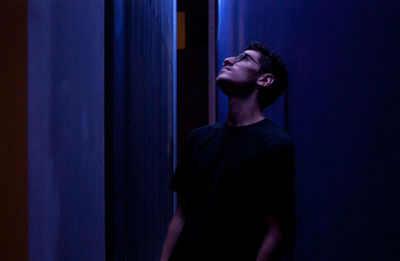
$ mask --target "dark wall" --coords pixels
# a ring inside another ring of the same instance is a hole
[[[264,41],[279,52],[286,62],[289,73],[288,114],[289,132],[295,141],[296,171],[296,201],[297,207],[295,260],[399,260],[400,229],[399,156],[398,147],[400,146],[398,113],[400,109],[399,50],[400,39],[398,33],[400,19],[398,12],[400,5],[398,1],[313,1],[254,1],[249,4],[241,0],[237,9],[220,4],[220,12],[226,12],[219,24],[232,23],[229,33],[218,36],[241,48],[248,40],[259,40]]]
[[[189,47],[182,50],[178,50],[177,55],[177,132],[178,158],[190,132],[197,127],[208,124],[208,77],[207,79],[208,73],[207,61],[208,53],[207,46],[202,46],[198,47]],[[203,26],[207,26],[206,22]]]
[[[29,233],[29,260],[35,261],[58,260],[90,260],[97,261],[105,259],[104,210],[104,2],[91,0],[79,1],[31,0],[28,4],[28,130],[28,179]]]
[[[297,152],[298,208],[298,257],[302,260],[313,258],[317,260],[396,260],[400,258],[399,245],[400,222],[399,165],[399,136],[400,124],[397,120],[400,109],[400,68],[398,64],[400,38],[397,33],[400,21],[397,11],[400,6],[398,1],[357,1],[350,4],[345,1],[327,1],[318,3],[307,1],[297,8],[286,8],[290,24],[277,26],[276,30],[287,32],[293,39],[286,37],[291,72],[292,91],[289,100],[289,115],[291,129],[296,141]]]
[[[208,1],[177,0],[177,11],[185,13],[185,48],[177,51],[177,140],[178,158],[186,140],[188,134],[197,127],[208,124]]]
[[[28,260],[28,231],[27,182],[27,137],[26,133],[27,129],[27,62],[26,58],[27,48],[27,20],[26,16],[27,0],[17,1],[0,1],[0,22],[1,26],[0,35],[0,116],[1,123],[0,132],[0,194],[1,204],[0,227],[0,260]]]

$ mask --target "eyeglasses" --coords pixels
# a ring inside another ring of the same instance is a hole
[[[242,52],[242,53],[235,57],[235,63],[237,63],[243,60],[248,57],[249,58],[258,65],[259,65],[251,56],[244,52]]]

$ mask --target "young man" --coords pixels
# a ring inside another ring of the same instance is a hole
[[[262,110],[278,98],[287,88],[287,75],[285,67],[278,55],[272,52],[263,43],[251,43],[239,56],[226,58],[216,80],[218,86],[229,98],[229,108],[225,121],[196,129],[190,134],[169,188],[177,192],[178,200],[178,207],[169,225],[161,256],[161,261],[197,261],[251,260],[262,261],[279,260],[284,251],[293,238],[293,219],[294,165],[292,140],[285,132],[263,116]]]

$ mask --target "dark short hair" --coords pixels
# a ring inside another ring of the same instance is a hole
[[[281,58],[277,53],[270,50],[268,46],[260,42],[252,42],[243,50],[253,50],[258,51],[261,55],[259,60],[260,66],[259,72],[264,73],[271,73],[274,77],[274,82],[266,88],[260,90],[258,99],[259,101],[260,108],[263,109],[267,107],[280,97],[287,89],[288,87],[287,70]]]

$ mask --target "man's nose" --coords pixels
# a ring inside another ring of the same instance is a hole
[[[223,62],[223,64],[224,66],[228,64],[231,65],[235,64],[234,63],[234,57],[232,56],[230,57],[226,57]]]

